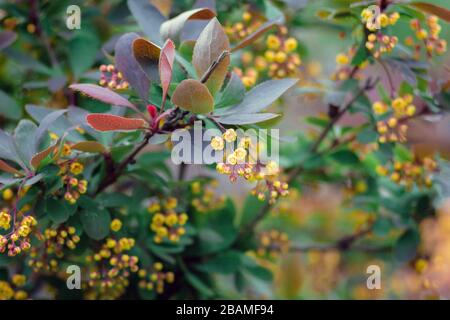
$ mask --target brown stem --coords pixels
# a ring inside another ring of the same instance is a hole
[[[209,79],[212,74],[215,70],[226,57],[230,55],[230,52],[228,51],[223,51],[219,57],[214,61],[213,62],[202,77],[200,81],[202,82],[200,83],[206,83]]]

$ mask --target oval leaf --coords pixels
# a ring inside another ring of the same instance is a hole
[[[181,108],[189,111],[195,113],[207,113],[213,111],[214,104],[214,100],[207,87],[203,84],[197,80],[192,79],[188,79],[181,82],[177,87],[174,92],[172,96],[172,103],[177,106]]]
[[[109,104],[117,106],[128,107],[135,110],[135,106],[133,104],[123,97],[111,90],[94,84],[73,84],[69,86],[73,90],[79,91],[88,96],[95,99],[103,102]]]
[[[234,114],[217,118],[217,121],[223,124],[234,125],[241,125],[252,124],[270,120],[279,117],[279,115],[278,114],[268,113],[261,113],[259,114]]]
[[[141,37],[135,33],[128,33],[119,38],[116,44],[115,49],[115,57],[116,65],[117,69],[121,72],[124,78],[137,92],[142,99],[148,100],[149,91],[150,85],[150,81],[133,54],[133,42],[137,39]]]
[[[160,57],[161,49],[157,45],[142,38],[139,38],[133,41],[133,53],[134,57],[139,64],[142,69],[145,73],[148,79],[152,81],[159,82],[158,67],[158,62]]]
[[[192,19],[201,20],[208,20],[213,18],[216,16],[214,12],[209,9],[205,8],[201,8],[199,9],[195,9],[187,11],[179,15],[172,19],[165,22],[161,25],[160,32],[161,36],[163,40],[171,39],[177,43],[179,39],[182,28],[183,29],[185,22]]]
[[[88,124],[93,128],[98,131],[104,132],[113,131],[133,131],[143,129],[145,128],[146,122],[142,119],[132,119],[114,115],[106,114],[89,114],[86,118]]]
[[[228,38],[219,21],[215,18],[213,18],[201,33],[195,45],[193,53],[193,58],[192,62],[196,70],[197,75],[200,79],[204,75],[213,64],[218,62],[220,56],[225,52],[230,52],[230,46]],[[229,55],[222,59],[216,67],[206,83],[206,85],[213,96],[222,86],[226,76],[230,62],[230,58]]]
[[[136,20],[139,26],[147,37],[152,41],[158,43],[162,43],[161,38],[159,33],[159,29],[162,23],[167,20],[155,4],[150,3],[150,1],[134,0],[128,0],[127,4],[133,16]]]
[[[106,152],[106,147],[102,144],[98,142],[94,141],[84,141],[82,142],[78,142],[70,147],[74,150],[91,153],[102,153]]]
[[[51,154],[52,154],[57,147],[58,143],[54,144],[56,145],[51,146],[44,150],[36,154],[31,158],[30,163],[32,167],[36,170],[38,169],[42,161],[46,158]]]
[[[161,51],[159,62],[159,73],[163,92],[162,101],[162,105],[164,105],[170,85],[172,79],[172,75],[173,65],[175,57],[175,46],[173,42],[169,39],[165,44]]]

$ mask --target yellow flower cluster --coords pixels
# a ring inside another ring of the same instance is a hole
[[[415,37],[418,42],[416,42],[414,38],[410,36],[405,39],[405,44],[409,46],[414,47],[415,51],[415,57],[420,60],[421,52],[421,48],[424,47],[429,58],[433,57],[433,53],[440,55],[444,54],[447,50],[447,41],[444,39],[440,39],[440,35],[442,28],[439,23],[439,18],[433,15],[429,15],[426,20],[426,27],[422,25],[420,21],[416,19],[411,20],[410,25],[411,29],[415,32]]]
[[[117,70],[114,65],[110,64],[111,65],[101,65],[99,69],[101,73],[101,75],[99,83],[100,86],[107,87],[114,90],[125,90],[129,88],[129,86],[128,82],[124,80],[122,73]]]
[[[268,35],[266,43],[267,49],[264,54],[264,57],[267,62],[268,70],[268,76],[271,78],[279,79],[287,77],[293,77],[297,75],[302,62],[300,56],[296,51],[298,46],[298,43],[296,39],[292,37],[287,37],[287,29],[281,26],[279,35]]]
[[[238,42],[242,40],[248,36],[256,31],[263,23],[263,21],[259,15],[256,15],[249,11],[246,11],[242,14],[241,21],[225,26],[225,31],[231,42]]]
[[[377,101],[372,105],[372,109],[375,115],[384,118],[384,119],[377,122],[377,131],[379,134],[379,143],[396,142],[406,142],[407,138],[406,136],[408,128],[406,124],[402,123],[402,120],[415,115],[417,111],[416,107],[413,103],[414,97],[409,94],[395,99],[386,103],[382,101]]]
[[[24,300],[28,298],[28,293],[21,289],[26,283],[26,279],[25,275],[19,274],[15,274],[12,278],[11,284],[7,281],[0,281],[0,300]]]
[[[163,272],[164,266],[161,262],[157,262],[153,264],[152,269],[148,271],[144,269],[139,270],[138,274],[140,279],[139,284],[140,289],[150,290],[149,291],[155,290],[159,294],[163,294],[164,290],[165,283],[171,284],[175,281],[175,276],[173,272]]]
[[[17,221],[13,227],[14,228],[12,232],[6,236],[0,236],[0,253],[5,252],[8,248],[8,256],[15,256],[19,254],[23,251],[30,250],[31,246],[29,237],[37,223],[34,217],[29,215],[30,216],[25,216],[19,221]],[[8,226],[11,223],[6,220],[11,220],[11,213],[3,210],[0,215],[0,219],[3,219],[3,223],[8,222]]]
[[[95,266],[89,271],[87,299],[115,299],[121,296],[129,285],[129,278],[131,274],[138,272],[139,268],[138,264],[139,260],[137,256],[132,256],[127,253],[135,246],[135,240],[132,238],[121,238],[117,240],[109,237],[102,246],[100,250],[94,254],[87,257],[86,259],[88,263],[95,262]]]
[[[391,25],[392,26],[396,24],[400,17],[400,15],[398,12],[394,12],[389,15],[385,13],[380,13],[382,14],[376,15],[371,9],[365,8],[361,13],[362,21],[366,24],[366,28],[371,31],[375,31],[378,29],[385,28]]]
[[[394,36],[389,36],[380,32],[378,33],[372,33],[368,36],[366,44],[366,48],[371,51],[371,52],[375,58],[379,58],[383,54],[392,52],[394,48],[398,43],[398,37]]]
[[[258,236],[259,246],[256,252],[257,255],[261,257],[274,258],[278,257],[280,254],[287,253],[290,247],[290,242],[287,234],[274,229],[267,231],[261,232]]]
[[[225,196],[221,195],[217,193],[218,182],[214,180],[207,184],[203,184],[197,181],[191,184],[191,190],[194,196],[194,198],[191,203],[197,212],[203,213],[218,209],[222,207],[225,203]]]
[[[30,255],[30,260],[28,261],[28,265],[33,268],[35,272],[42,270],[54,272],[58,271],[58,260],[64,257],[65,253],[65,249],[74,250],[80,241],[80,237],[76,233],[76,227],[61,225],[59,227],[46,229],[43,234],[43,238],[44,242],[42,246],[32,248]]]
[[[254,145],[250,137],[243,137],[238,140],[237,132],[233,129],[228,129],[223,133],[222,137],[214,137],[211,141],[211,147],[215,150],[224,150],[225,146],[225,142],[235,144],[237,141],[237,148],[232,152],[228,154],[224,153],[224,162],[216,164],[216,170],[221,174],[228,175],[231,182],[235,182],[239,176],[247,180],[253,182],[257,182],[256,187],[252,190],[252,194],[256,196],[263,202],[266,198],[266,193],[269,193],[269,200],[272,204],[279,196],[285,196],[289,193],[288,188],[288,184],[276,179],[280,172],[278,164],[274,161],[269,161],[266,165],[253,157],[258,154],[258,149],[263,147],[260,145]]]
[[[62,177],[63,182],[65,186],[64,199],[68,202],[73,205],[79,199],[80,195],[85,194],[87,191],[88,182],[84,179],[80,179],[76,177],[82,174],[84,170],[84,165],[77,161],[71,161],[67,162],[63,162],[60,166],[60,174]]]
[[[437,162],[433,159],[429,157],[425,157],[423,160],[419,161],[400,162],[398,161],[394,162],[391,168],[384,166],[378,166],[376,169],[378,175],[385,176],[389,176],[390,179],[397,184],[405,186],[407,189],[411,189],[415,185],[419,187],[432,187],[432,173],[436,171],[438,167]]]
[[[152,218],[150,228],[155,234],[154,239],[154,243],[160,243],[165,240],[176,243],[181,239],[179,238],[186,233],[186,229],[184,227],[188,219],[188,215],[184,212],[179,214],[176,210],[178,203],[177,199],[172,197],[159,201],[155,201],[151,203],[147,209],[150,214],[152,214]]]

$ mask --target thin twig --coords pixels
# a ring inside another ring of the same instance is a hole
[[[230,52],[228,51],[223,51],[217,59],[218,60],[213,61],[212,63],[202,77],[200,81],[202,83],[206,83],[209,79],[212,74],[215,70],[226,57],[230,55]]]

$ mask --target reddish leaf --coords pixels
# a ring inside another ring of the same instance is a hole
[[[104,145],[98,142],[94,141],[83,141],[75,144],[70,147],[74,150],[76,150],[91,153],[103,153],[107,150],[106,149]]]
[[[21,174],[21,172],[11,166],[2,160],[0,160],[0,170],[6,172],[14,174]]]
[[[172,72],[175,55],[175,45],[169,38],[164,45],[161,51],[159,62],[159,73],[161,81],[162,91],[163,89],[162,98],[162,109],[164,105],[172,78]]]
[[[213,63],[217,63],[217,62],[222,54],[230,51],[230,46],[228,38],[218,20],[214,17],[208,24],[202,32],[199,37],[194,48],[192,62],[196,70],[197,76],[200,78],[206,73]],[[230,57],[228,55],[220,61],[216,67],[206,83],[207,87],[213,96],[219,91],[222,86],[226,76],[230,62]]]
[[[156,106],[152,105],[148,105],[147,107],[147,111],[153,120],[154,119],[157,117],[157,110]]]
[[[58,142],[53,145],[42,151],[34,155],[30,161],[30,163],[35,170],[37,170],[39,167],[42,161],[50,155],[57,147],[59,143]]]
[[[93,128],[98,131],[104,132],[113,131],[133,131],[143,129],[145,128],[146,122],[142,119],[132,119],[114,115],[106,114],[89,114],[86,118],[88,124]]]
[[[161,48],[155,44],[142,38],[134,40],[133,45],[133,53],[134,57],[146,75],[149,80],[157,82],[159,81],[158,66],[159,61],[161,52]]]
[[[111,105],[127,107],[134,110],[137,108],[133,104],[123,97],[109,89],[97,85],[91,84],[73,84],[69,87],[73,90],[79,91],[95,99]]]

